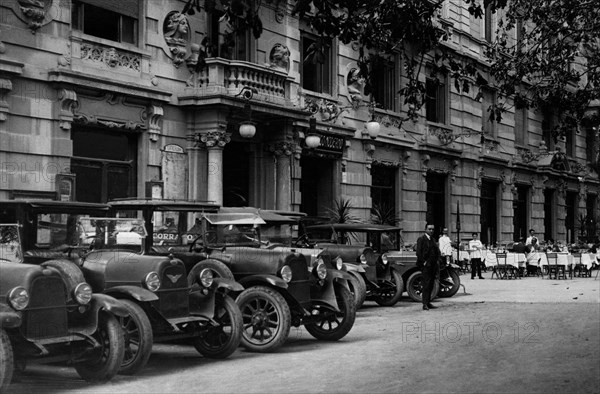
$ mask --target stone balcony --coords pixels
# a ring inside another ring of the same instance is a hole
[[[220,95],[223,96],[236,97],[245,87],[254,90],[253,101],[269,103],[281,106],[288,106],[290,102],[290,86],[293,79],[286,72],[274,69],[266,65],[260,65],[250,62],[231,60],[220,58],[207,58],[205,69],[193,73],[186,83],[187,87],[184,94],[180,99],[187,100],[191,99],[200,100]]]

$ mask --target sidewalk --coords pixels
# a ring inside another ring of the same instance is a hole
[[[469,303],[478,302],[507,302],[530,303],[595,303],[600,304],[600,276],[595,280],[597,271],[594,270],[591,278],[578,278],[559,280],[536,277],[529,277],[507,280],[490,279],[491,272],[483,272],[484,280],[477,279],[471,280],[470,274],[460,274],[461,286],[458,292],[452,298],[442,298],[442,302],[465,302]]]

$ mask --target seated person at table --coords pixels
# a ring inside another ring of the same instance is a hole
[[[528,249],[524,242],[523,243],[524,239],[522,238],[521,237],[520,241],[513,244],[513,252],[516,253],[522,253],[526,254],[528,251]]]

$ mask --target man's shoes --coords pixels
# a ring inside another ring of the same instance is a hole
[[[471,280],[474,280],[475,278],[476,277],[471,277]]]
[[[485,279],[485,278],[480,276],[479,279]]]
[[[429,304],[425,306],[429,309],[437,309],[437,307],[430,303],[431,304]]]
[[[423,305],[423,310],[427,310],[426,311],[430,309],[427,305]]]

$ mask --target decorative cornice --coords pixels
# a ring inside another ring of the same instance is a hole
[[[100,125],[112,129],[118,129],[130,131],[141,131],[146,129],[146,125],[130,121],[120,121],[109,119],[103,119],[92,115],[80,114],[73,114],[73,122],[75,123],[87,125]]]

